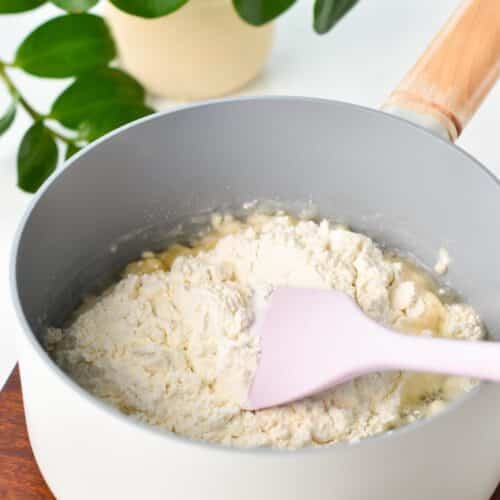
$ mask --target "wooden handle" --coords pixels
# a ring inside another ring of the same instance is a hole
[[[389,98],[383,108],[402,108],[421,115],[430,116],[446,128],[451,139],[455,140],[498,78],[500,74],[500,0],[465,0]]]

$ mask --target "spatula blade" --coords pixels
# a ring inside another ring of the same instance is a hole
[[[353,299],[346,294],[330,290],[319,290],[283,287],[275,290],[266,309],[260,313],[264,316],[257,319],[257,334],[260,335],[261,353],[257,370],[249,394],[249,409],[255,410],[287,403],[314,394],[359,375],[365,365],[363,352],[366,322],[373,322],[363,314]]]

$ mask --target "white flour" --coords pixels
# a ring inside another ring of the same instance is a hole
[[[449,377],[400,373],[377,373],[359,378],[316,397],[283,407],[256,412],[241,410],[258,360],[259,340],[250,330],[255,300],[263,302],[275,286],[282,285],[342,290],[355,298],[366,313],[379,321],[405,332],[470,339],[480,338],[483,334],[478,315],[467,305],[444,305],[433,292],[431,283],[422,273],[408,265],[384,255],[369,238],[327,223],[297,222],[285,216],[264,217],[255,215],[245,226],[229,218],[214,217],[215,232],[201,243],[204,249],[196,255],[179,255],[196,253],[178,246],[159,256],[147,254],[145,260],[129,267],[130,274],[80,312],[73,324],[63,331],[50,329],[46,344],[57,363],[84,388],[128,414],[141,420],[193,438],[243,447],[262,446],[293,448],[354,440],[390,429],[439,410],[450,400],[473,386],[475,381]]]
[[[440,248],[439,250],[438,259],[434,267],[434,269],[436,273],[441,275],[446,273],[451,262],[451,259],[449,255],[447,250],[444,248]]]

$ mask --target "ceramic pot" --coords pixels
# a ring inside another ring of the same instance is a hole
[[[104,14],[113,32],[120,56],[121,65],[141,82],[149,92],[159,96],[181,100],[194,100],[222,96],[237,90],[257,76],[266,62],[272,45],[273,27],[270,23],[261,27],[251,26],[242,21],[234,9],[230,0],[191,0],[170,15],[154,19],[146,19],[130,15],[119,10],[110,3],[105,4]]]

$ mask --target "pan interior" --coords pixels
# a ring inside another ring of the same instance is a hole
[[[143,249],[156,250],[206,224],[206,218],[192,219],[193,215],[207,214],[216,209],[236,210],[250,200],[272,200],[293,211],[311,203],[317,206],[321,215],[349,225],[386,246],[414,256],[422,263],[432,268],[440,247],[445,247],[453,260],[445,281],[479,311],[491,335],[500,339],[500,319],[495,312],[500,301],[500,274],[495,257],[500,241],[500,187],[496,180],[466,154],[450,144],[406,122],[375,111],[336,102],[296,98],[263,98],[228,101],[201,105],[149,118],[106,138],[75,159],[50,185],[37,201],[25,223],[17,249],[16,278],[22,310],[38,339],[48,324],[60,326],[84,294],[101,288],[111,281],[128,261],[138,257]]]

